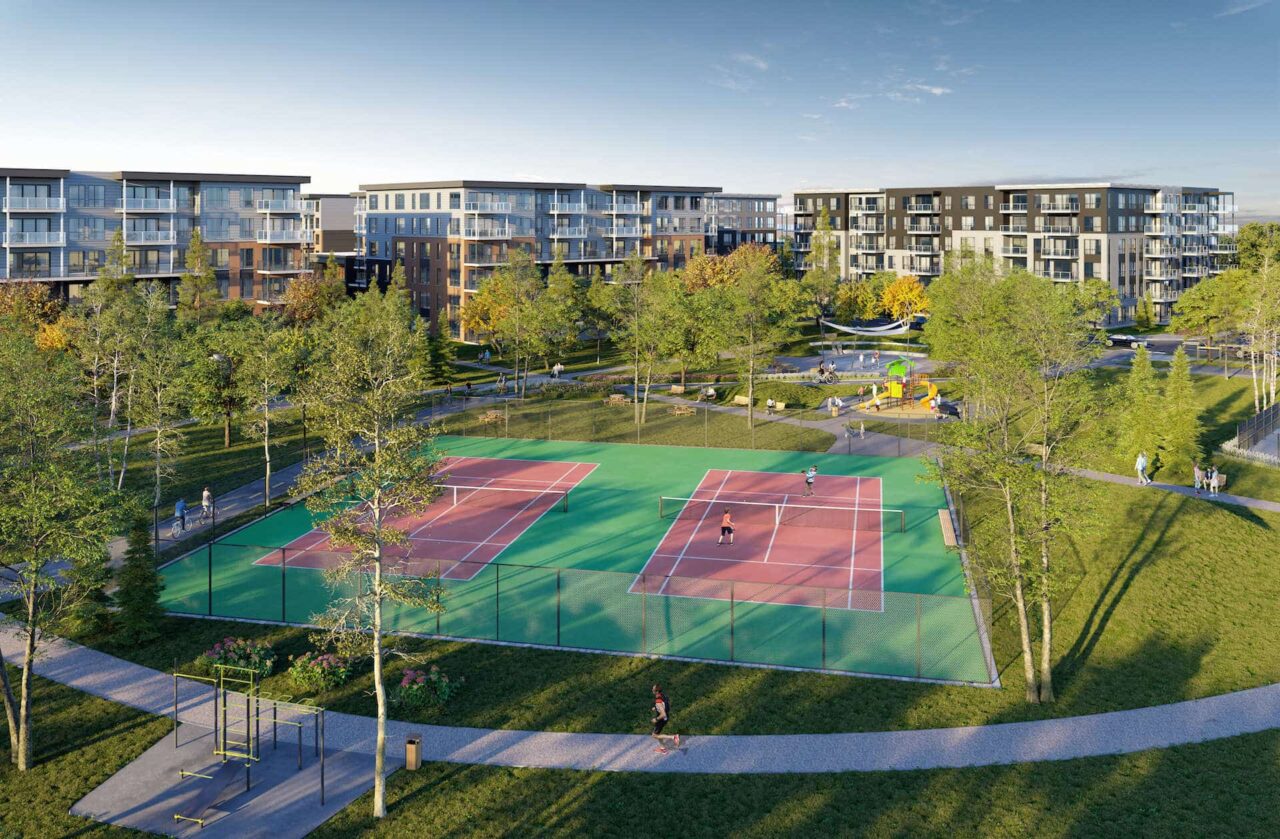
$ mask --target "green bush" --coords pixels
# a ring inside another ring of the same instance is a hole
[[[290,678],[299,689],[316,692],[335,688],[345,683],[352,675],[352,667],[348,660],[332,654],[323,654],[316,652],[308,652],[295,657],[290,657],[291,663],[288,673]]]
[[[392,700],[395,705],[412,710],[428,708],[442,708],[462,686],[464,679],[460,678],[452,680],[433,664],[428,671],[405,669],[401,680],[392,693]]]

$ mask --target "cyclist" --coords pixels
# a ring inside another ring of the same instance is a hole
[[[185,532],[187,528],[187,521],[186,517],[188,508],[187,503],[184,498],[179,498],[175,504],[174,515],[179,525],[180,531]]]
[[[214,500],[210,490],[207,486],[203,489],[201,502],[202,512],[202,521],[207,521],[212,518],[214,511]]]

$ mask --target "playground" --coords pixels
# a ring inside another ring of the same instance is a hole
[[[993,683],[990,655],[980,618],[988,604],[968,593],[961,557],[944,543],[944,523],[952,515],[941,487],[919,480],[923,465],[913,460],[785,452],[442,437],[444,491],[425,512],[401,523],[412,538],[393,560],[393,573],[440,578],[446,589],[444,614],[393,606],[385,622],[390,630],[464,639],[989,685]],[[307,624],[336,596],[319,571],[344,560],[302,505],[292,505],[164,566],[166,607],[178,613]],[[740,526],[733,546],[717,547],[718,521],[706,523],[728,501]],[[816,495],[806,498],[802,471],[817,465]]]

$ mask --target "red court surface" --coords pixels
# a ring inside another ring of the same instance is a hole
[[[880,611],[883,607],[883,529],[896,529],[897,517],[881,513],[881,479],[818,474],[813,497],[804,497],[804,479],[800,474],[742,471],[710,470],[687,502],[676,502],[671,526],[630,591],[679,597],[691,597]],[[734,544],[718,544],[723,510],[728,507],[735,525]]]
[[[418,515],[394,517],[389,525],[409,533],[409,544],[388,549],[388,555],[398,558],[388,566],[393,573],[461,580],[472,579],[537,520],[564,503],[564,493],[575,487],[595,469],[597,464],[572,462],[470,457],[447,457],[442,460],[439,475],[445,485],[443,493]],[[284,546],[283,554],[288,568],[333,568],[343,553],[331,546],[327,532],[315,528]],[[282,552],[276,550],[255,564],[280,565]]]

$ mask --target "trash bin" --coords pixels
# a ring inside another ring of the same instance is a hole
[[[422,735],[419,733],[412,733],[407,736],[406,743],[405,764],[407,769],[414,772],[420,768],[422,756],[421,748],[422,740]]]

